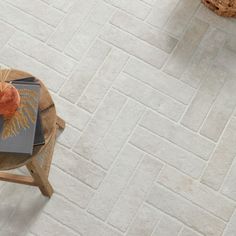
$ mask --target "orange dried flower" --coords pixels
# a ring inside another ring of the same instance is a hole
[[[8,118],[14,115],[14,114],[20,105],[20,96],[17,90],[12,84],[5,82],[6,79],[9,74],[9,72],[6,72],[4,78],[3,76],[4,74],[1,70],[0,76],[1,74],[0,83],[0,115],[4,116],[4,118]]]

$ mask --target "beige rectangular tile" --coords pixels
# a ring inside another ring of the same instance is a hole
[[[169,60],[166,65],[164,69],[165,72],[178,78],[180,78],[183,73],[185,70],[195,50],[198,46],[208,28],[208,24],[204,22],[199,19],[195,18],[190,25],[186,31],[183,37],[178,44],[174,51],[174,52]]]
[[[64,14],[39,0],[32,1],[30,0],[7,0],[7,2],[14,6],[31,15],[52,26],[56,27],[62,19],[64,16]]]
[[[18,9],[7,4],[1,1],[0,6],[0,19],[10,24],[23,31],[28,33],[33,36],[43,41],[45,41],[50,35],[53,31],[53,28],[47,24],[27,14],[26,14]]]
[[[194,178],[198,178],[201,174],[205,166],[205,162],[196,156],[180,148],[174,144],[169,142],[165,140],[145,129],[141,127],[137,127],[135,131],[130,140],[130,144],[131,143],[139,148],[144,151],[156,157],[170,165],[175,167],[186,173]]]
[[[56,145],[55,151],[55,155],[56,157],[53,161],[54,165],[65,171],[67,173],[73,176],[85,184],[89,186],[94,189],[97,189],[103,180],[105,176],[105,172],[99,168],[95,165],[91,163],[65,148],[59,145]],[[70,157],[70,161],[68,161],[68,157]]]
[[[45,1],[50,1],[50,4],[54,7],[64,12],[68,12],[73,5],[77,0],[47,0]]]
[[[117,158],[114,165],[111,169],[109,173],[104,180],[98,191],[96,193],[89,206],[88,211],[101,219],[105,220],[108,216],[114,206],[120,195],[122,191],[127,184],[135,169],[141,159],[144,153],[135,148],[130,145],[126,145],[122,151]]]
[[[200,133],[205,136],[213,140],[214,141],[218,141],[226,125],[236,106],[236,86],[235,75],[233,74],[227,74],[227,79],[224,85],[214,103],[209,114],[208,115],[201,129]]]
[[[171,97],[185,104],[188,104],[191,100],[191,99],[195,92],[195,89],[194,89],[178,80],[149,65],[135,59],[131,58],[125,67],[124,72],[145,83]]]
[[[113,49],[110,53],[105,60],[103,64],[95,75],[93,79],[86,89],[85,91],[79,100],[78,105],[86,110],[90,112],[94,112],[107,92],[110,88],[112,84],[117,77],[119,75],[128,59],[128,58],[129,57],[119,50]]]
[[[33,232],[29,232],[25,235],[28,236],[36,236],[38,235],[31,233]]]
[[[74,231],[69,228],[68,228],[57,221],[44,213],[42,214],[41,214],[31,228],[31,230],[34,234],[31,235],[37,236],[41,235],[48,236],[57,236],[61,234],[63,235],[72,236],[78,236],[78,234]],[[27,236],[31,236],[29,235],[27,234]]]
[[[199,232],[198,234],[197,232],[185,227],[180,234],[180,236],[200,236]]]
[[[235,173],[236,168],[235,159],[234,162],[233,162],[231,167],[230,168],[229,172],[228,172],[223,184],[221,192],[227,196],[235,201],[236,199],[236,188],[235,184],[236,172]]]
[[[65,84],[62,89],[60,93],[60,95],[64,97],[70,101],[74,103],[77,102],[84,90],[87,86],[90,81],[104,61],[111,49],[109,46],[98,40],[96,40],[85,56],[84,58],[79,64],[68,81]]]
[[[164,215],[157,226],[157,227],[153,233],[152,236],[178,236],[180,231],[182,227],[182,223],[181,223],[175,219],[167,215]]]
[[[114,161],[117,155],[124,145],[143,114],[144,114],[145,108],[140,104],[134,101],[128,101],[120,113],[115,120],[107,133],[98,145],[94,151],[92,157],[91,156],[92,161],[106,169],[110,167]]]
[[[236,235],[236,211],[231,218],[230,223],[229,221],[228,225],[225,230],[223,236],[232,236]]]
[[[206,236],[221,236],[223,232],[225,227],[225,223],[218,218],[211,215],[202,209],[181,197],[169,190],[159,185],[155,185],[152,189],[147,201],[154,206],[168,214],[175,217],[181,221],[188,226],[201,233]]]
[[[167,58],[168,54],[161,50],[149,44],[148,44],[134,36],[124,31],[123,31],[116,27],[111,25],[106,25],[106,26],[100,36],[100,38],[117,47],[138,58],[158,68],[162,67]]]
[[[93,195],[93,192],[91,188],[90,188],[86,185],[80,182],[75,178],[72,177],[56,167],[52,166],[51,170],[50,171],[50,180],[54,188],[56,193],[58,193],[62,195],[71,201],[77,204],[82,208],[84,208],[87,206]]]
[[[122,73],[115,82],[113,86],[116,89],[128,96],[132,98],[166,116],[174,120],[178,120],[183,113],[185,108],[184,104],[180,103],[173,99],[161,93],[155,89],[135,79],[127,74],[123,73]]]
[[[196,50],[190,62],[182,75],[180,79],[186,83],[198,89],[201,82],[201,81],[205,79],[208,75],[207,74],[209,68],[213,63],[223,45],[224,45],[225,39],[225,33],[217,29],[210,27],[206,33],[199,46]]]
[[[220,91],[223,86],[225,81],[227,78],[227,73],[223,68],[218,66],[219,65],[213,65],[209,70],[206,75],[206,78],[201,85],[197,93],[188,108],[185,114],[182,119],[181,123],[185,126],[189,128],[194,131],[198,131],[203,123],[211,107]]]
[[[5,45],[14,33],[14,31],[15,31],[13,27],[9,25],[2,22],[0,22],[0,31],[5,33],[3,34],[1,34],[0,37],[0,49]]]
[[[76,32],[83,22],[85,18],[89,13],[89,12],[94,5],[94,0],[88,0],[84,1],[82,0],[77,0],[70,9],[66,16],[63,19],[63,20],[54,32],[50,37],[48,41],[48,44],[53,47],[57,49],[62,51],[64,50],[66,46],[72,38],[74,33]]]
[[[154,113],[155,112],[148,111],[141,122],[141,126],[142,126],[146,128],[164,138],[174,143],[180,147],[197,155],[203,159],[208,160],[215,146],[216,145],[206,139],[195,133],[171,121],[170,121],[159,115]]]
[[[89,113],[84,110],[77,107],[66,100],[58,96],[53,96],[53,99],[55,103],[57,110],[58,115],[61,117],[68,123],[74,127],[80,130],[83,130],[87,124],[90,118],[91,117]]]
[[[128,227],[142,203],[151,187],[155,178],[156,178],[162,167],[161,163],[153,159],[149,156],[145,156],[135,173],[129,184],[122,194],[118,201],[114,207],[108,219],[109,224],[114,226],[122,231],[126,231]]]
[[[105,2],[121,9],[137,17],[142,19],[146,18],[151,8],[146,4],[143,1],[139,0],[129,0],[129,4],[128,5],[126,0],[104,0]]]
[[[236,45],[235,35],[227,35],[226,41],[224,46],[217,57],[217,60],[216,60],[220,65],[224,66],[227,70],[228,71],[234,73],[232,74],[236,74],[235,64],[236,62]]]
[[[61,132],[59,133],[57,137],[57,141],[62,144],[68,148],[72,148],[74,146],[81,134],[81,132],[79,130],[72,127],[67,124],[66,123],[66,128]]]
[[[134,220],[131,224],[127,233],[127,236],[150,236],[156,225],[160,220],[162,215],[161,216],[161,212],[154,209],[147,205],[143,205],[139,210]]]
[[[201,182],[209,186],[214,189],[218,190],[223,182],[226,175],[236,155],[235,143],[236,141],[236,118],[232,118],[225,131],[209,163],[208,162],[208,166],[206,169],[202,178]]]
[[[231,34],[227,34],[227,36],[225,42],[224,48],[227,48],[228,50],[232,50],[230,51],[236,52],[236,41],[235,36]]]
[[[194,180],[189,176],[183,174],[177,170],[171,167],[166,166],[162,171],[158,178],[158,182],[165,186],[169,189],[179,194],[185,198],[189,200],[198,205],[209,212],[226,221],[228,221],[233,213],[236,205],[234,204],[226,198],[204,185],[198,182],[198,180]]]
[[[146,21],[156,27],[161,28],[163,27],[173,12],[179,0],[168,0],[162,1],[164,0],[156,0],[153,8]]]
[[[168,53],[169,53],[173,50],[177,43],[177,39],[174,38],[170,36],[166,33],[160,30],[156,29],[155,29],[142,21],[135,18],[123,12],[118,11],[112,18],[110,21],[112,24],[132,34],[138,38]]]
[[[155,5],[153,4],[157,1],[155,0],[142,0],[146,3],[151,5]]]
[[[79,31],[74,34],[72,39],[68,44],[64,52],[77,60],[81,60],[82,59],[84,54],[90,46],[94,40],[101,30],[105,23],[110,17],[113,13],[113,8],[110,6],[101,1],[98,1],[94,8],[87,18],[86,18],[84,23],[80,27]]]
[[[92,119],[87,126],[73,150],[80,154],[84,157],[88,159],[90,159],[92,154],[94,151],[96,147],[99,142],[104,136],[112,123],[116,118],[116,117],[125,103],[126,102],[126,98],[115,91],[110,91],[99,108],[96,112]]]
[[[24,34],[20,32],[16,32],[11,38],[9,42],[9,45],[13,47],[27,55],[37,60],[62,74],[67,75],[72,71],[76,64],[72,59],[46,45],[38,40],[35,39]]]
[[[44,2],[48,4],[51,4],[53,0],[41,0]],[[60,0],[55,0],[58,1]]]
[[[96,235],[97,236],[121,236],[121,234],[107,226],[103,223],[87,213],[81,209],[76,205],[61,197],[57,195],[54,195],[53,200],[48,203],[44,209],[45,210],[43,211],[52,216],[61,223],[66,225],[76,231],[80,233],[81,235],[92,236]],[[60,210],[58,210],[58,206],[60,206]]]
[[[185,29],[192,17],[194,13],[197,9],[200,3],[198,2],[200,1],[190,0],[179,0],[179,1],[173,12],[171,14],[167,22],[164,26],[164,29],[169,32],[173,34],[173,35],[180,36],[182,35]]]

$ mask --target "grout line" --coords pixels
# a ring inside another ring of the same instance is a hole
[[[159,48],[145,40],[142,39],[130,32],[110,22],[107,23],[114,28],[122,33],[129,35],[129,37],[137,38],[140,41],[146,45],[154,49],[163,53],[164,53],[169,56],[170,53],[167,52],[160,48]],[[112,42],[106,40],[101,37],[103,35],[99,35],[99,38],[104,41],[105,41],[110,44],[116,47],[122,49],[120,50],[126,51],[125,49],[121,48],[120,47],[116,45]],[[127,53],[133,55],[130,52],[127,52]],[[156,68],[158,68],[154,66],[155,65],[151,65],[153,66]],[[135,56],[135,55],[133,56],[137,57],[139,56]],[[144,59],[139,58],[142,60]],[[150,64],[147,62],[146,62],[146,63]]]
[[[63,15],[62,17],[62,13],[64,16],[65,14],[66,13],[59,10],[58,9],[53,7],[42,1],[41,2],[49,9],[58,13],[59,14],[61,14],[61,19],[57,23],[57,25],[54,25],[44,20],[46,19],[42,18],[41,18],[37,16],[33,15],[29,12],[28,12],[24,9],[22,9],[17,6],[13,4],[9,1],[8,0],[4,0],[6,4],[26,14],[27,15],[29,15],[34,18],[54,28],[56,28],[58,24],[59,24],[64,17]]]
[[[87,214],[89,213],[85,211],[85,209],[80,208],[77,204],[64,197],[63,195],[59,195],[57,192],[56,195],[73,205],[77,207],[81,210],[85,217],[90,217],[94,220],[97,221],[103,225],[110,229],[116,230],[119,234],[121,232],[119,231],[113,227],[109,227],[111,226],[109,225],[104,224],[104,223],[101,219],[97,218],[93,215],[91,214]],[[74,229],[68,225],[64,224],[65,223],[60,220],[56,219],[54,216],[47,212],[48,211],[43,210],[43,214],[44,213],[49,216],[50,216],[55,220],[59,222],[63,225],[67,227],[68,228],[69,228],[78,233],[81,233],[79,232],[78,232]]]
[[[156,209],[157,209],[162,212],[166,214],[164,215],[167,215],[172,218],[176,219],[177,221],[182,223],[185,227],[186,224],[189,228],[190,227],[192,226],[188,226],[186,223],[179,219],[175,217],[175,216],[165,212],[160,208],[159,208],[151,203],[147,202],[146,201],[147,205],[151,206]],[[201,235],[202,235],[202,233],[196,229],[194,230],[197,232]]]
[[[202,122],[201,126],[199,128],[197,133],[199,133],[200,135],[201,130],[203,127],[207,118],[212,110],[216,100],[217,100],[217,98],[221,92],[221,91],[228,79],[227,77],[229,76],[225,75],[226,79],[225,77],[224,82],[221,87],[221,88],[218,92],[214,100],[211,105],[211,106],[206,115],[203,121]],[[208,73],[210,69],[216,65],[216,61],[221,52],[222,51],[226,41],[226,39],[225,37],[222,47],[218,50],[217,54],[213,60],[207,71]],[[201,86],[204,82],[205,81],[201,81],[201,83],[198,89],[198,91],[201,87]]]
[[[120,114],[123,109],[127,103],[127,98],[125,98],[125,100],[123,104],[118,112],[116,117],[112,120],[109,126],[104,133],[99,139],[95,145],[96,148],[102,139],[103,139],[114,122]],[[90,120],[84,128],[85,131],[89,126],[91,121],[93,120],[100,108],[101,106],[102,108],[103,103],[110,92],[112,92],[112,90],[108,90],[106,94],[95,111],[94,112],[91,117]],[[88,157],[90,158],[86,158],[89,159],[91,162],[91,157]],[[80,153],[74,152],[76,153],[80,155]]]
[[[220,136],[214,149],[213,150],[211,155],[208,161],[207,162],[206,166],[199,179],[200,183],[201,182],[201,178],[202,180],[204,174],[212,160],[215,152],[219,146],[223,137],[230,122],[233,117],[233,111],[231,115],[231,116],[228,120],[226,125],[225,126],[225,127]],[[227,174],[229,171],[228,169]],[[222,183],[221,186],[223,183],[222,181]],[[209,185],[208,187],[210,187]]]
[[[42,66],[46,67],[48,69],[57,74],[65,80],[66,80],[66,76],[61,73],[60,73],[51,67],[39,61],[31,56],[28,55],[16,48],[8,44],[7,46],[12,49],[25,56],[25,57],[33,59],[33,60]]]
[[[162,171],[165,167],[165,165],[163,165],[150,186],[150,189],[146,192],[142,202],[142,205],[141,203],[137,210],[133,217],[133,218],[130,223],[128,228],[127,231],[127,233],[129,229],[133,222],[135,222],[136,219],[138,215],[140,210],[146,203],[147,206],[147,203],[145,201],[149,195],[152,189],[152,187],[161,174]],[[156,224],[158,224],[159,223],[161,219],[160,218]],[[142,160],[144,160],[144,159],[146,155],[145,154]],[[138,171],[138,170],[139,169],[135,170]],[[140,164],[141,166],[141,161]],[[154,157],[153,159],[155,159]],[[160,212],[161,214],[161,211]]]
[[[77,60],[78,64],[77,65],[74,69],[69,76],[70,79],[72,76],[76,71],[80,65],[80,64],[87,55],[93,46],[96,41],[98,41],[105,42],[99,38],[98,37],[99,34],[97,34],[91,42],[88,47],[83,53],[83,54],[79,60],[71,56],[66,53],[66,49],[71,41],[73,40],[74,34],[70,41],[67,45],[64,50],[64,54]],[[58,92],[58,94],[60,94],[63,88],[66,84],[66,81],[65,81]],[[106,25],[106,21],[103,26],[100,31],[102,31],[105,25]],[[110,18],[109,18],[107,22],[108,22],[115,13],[113,13]],[[104,59],[105,60],[108,56],[110,53],[110,51]],[[80,97],[77,101],[78,102],[81,97],[82,97],[83,93],[82,93]],[[99,67],[95,74],[96,74],[100,67]],[[93,78],[95,75],[91,78],[91,82]],[[85,89],[84,90],[89,86],[87,85]],[[104,63],[105,62],[101,63],[104,64]],[[91,14],[92,10],[90,13]]]
[[[29,32],[25,31],[26,30],[19,28],[21,27],[18,27],[15,25],[4,20],[5,19],[0,19],[0,22],[4,22],[3,23],[10,26],[16,30],[19,30],[21,33],[21,31],[26,34],[29,35],[33,36],[31,37],[35,37],[35,38],[43,43],[44,43],[44,39],[39,38],[38,36],[34,35]]]
[[[91,16],[91,14],[94,10],[96,8],[97,4],[95,0],[93,0],[92,6],[91,7],[87,13],[87,15],[86,15],[81,23],[77,28],[73,34],[72,34],[71,38],[67,43],[67,45],[62,49],[64,50],[62,50],[65,55],[66,55],[66,50],[69,44],[70,45],[72,41],[73,40],[75,35],[79,32],[80,32],[82,27],[86,24]],[[73,5],[77,3],[75,1]]]
[[[65,174],[66,174],[76,180],[83,185],[84,185],[90,189],[90,190],[94,192],[94,191],[98,189],[99,188],[95,188],[91,186],[77,177],[73,174],[70,174],[72,173],[66,171],[66,170],[61,168],[57,163],[53,163],[52,166],[54,166],[55,169],[55,167],[61,171]]]
[[[49,213],[44,210],[43,209],[43,213],[54,220],[55,221],[59,223],[65,227],[66,228],[70,229],[71,230],[77,234],[80,234],[78,235],[82,236],[80,232],[77,231],[73,228],[68,225],[67,225],[63,222],[59,220]]]
[[[118,89],[113,87],[112,89],[116,91],[120,94],[126,97],[127,98],[128,98],[135,101],[140,104],[144,106],[153,112],[164,117],[168,120],[171,121],[171,122],[176,124],[176,120],[175,119],[171,119],[170,117],[165,116],[165,114],[162,114],[161,111],[153,110],[155,109],[149,106],[149,105],[144,103],[141,101],[139,101],[139,100],[127,95]]]
[[[128,143],[131,145],[143,152],[151,156],[152,156],[162,163],[163,163],[170,166],[183,174],[184,174],[190,177],[195,180],[197,180],[197,178],[189,175],[189,174],[179,169],[171,163],[169,163],[165,161],[155,154],[151,153],[149,153],[141,148],[135,144],[131,143]],[[196,156],[199,160],[204,161],[201,159]]]
[[[109,176],[118,160],[120,153],[122,153],[122,152],[129,143],[128,141],[129,139],[133,134],[139,122],[143,117],[145,113],[145,110],[142,115],[141,115],[139,120],[137,121],[136,125],[133,129],[130,134],[127,138],[127,139],[124,143],[120,150],[117,154],[115,158],[110,166],[106,176],[103,180],[101,184],[101,186],[106,179],[108,175]],[[140,150],[143,154],[135,168],[134,168],[133,172],[129,178],[126,185],[124,186],[119,196],[118,197],[116,202],[118,202],[119,199],[121,195],[124,191],[128,185],[129,181],[130,183],[131,178],[135,173],[143,158],[145,154],[146,153]],[[110,212],[106,218],[106,222],[108,219],[110,214],[111,214],[113,207],[114,209],[115,204],[114,204]],[[137,149],[136,146],[135,148]],[[128,101],[127,102],[128,104]]]
[[[192,204],[197,207],[201,209],[202,209],[202,211],[220,220],[222,220],[220,221],[226,223],[229,221],[227,220],[226,220],[215,214],[207,209],[206,209],[200,205],[189,198],[188,198],[175,190],[172,189],[168,186],[158,181],[155,183],[157,184],[169,190],[169,191],[174,193],[183,199],[184,199]]]
[[[186,106],[187,104],[179,100],[175,97],[170,95],[166,92],[164,92],[160,90],[159,89],[154,87],[147,82],[145,81],[143,81],[136,77],[136,76],[125,71],[121,72],[127,75],[136,81],[147,86],[148,87],[152,88],[155,91],[159,93],[164,96],[168,97],[169,99],[173,100],[178,103],[183,105]]]
[[[112,226],[116,228],[116,227],[112,225],[108,222],[111,214],[112,214],[113,209],[116,207],[119,201],[127,189],[130,185],[131,182],[135,176],[138,170],[141,165],[141,164],[144,159],[146,154],[144,152],[143,154],[135,168],[127,181],[126,185],[124,186],[123,187],[123,188],[120,194],[112,208],[110,212],[106,218],[105,222]],[[138,212],[137,210],[136,214]]]
[[[70,149],[66,147],[65,148],[62,144],[58,144],[56,145],[60,146],[65,149],[69,151],[67,152],[69,152],[77,156],[83,160],[83,161],[92,166],[97,168],[98,169],[103,172],[107,172],[107,169],[105,169],[96,164],[97,163],[92,162],[88,159],[84,157]],[[55,163],[54,163],[58,168],[62,168],[60,167]],[[63,171],[67,173],[65,170]],[[81,179],[80,181],[82,182]]]
[[[113,2],[111,0],[110,3],[108,1],[104,0],[103,0],[106,4],[107,2],[107,4],[112,6],[118,10],[122,11],[129,15],[131,15],[140,20],[144,21],[145,19],[148,15],[150,13],[151,7],[150,5],[140,0],[136,0],[142,2],[143,4],[144,5],[145,5],[150,8],[149,11],[149,13],[143,18],[139,17],[133,13],[131,12],[129,12],[125,9],[115,5],[116,4],[111,3]]]
[[[81,99],[86,93],[88,89],[100,72],[109,60],[109,59],[113,52],[113,49],[111,48],[110,47],[109,51],[104,58],[103,62],[101,63],[94,74],[93,74],[88,83],[79,97],[75,102],[75,103],[77,106],[82,108],[86,110],[90,113],[95,113],[88,110],[84,107],[79,106],[79,103]]]

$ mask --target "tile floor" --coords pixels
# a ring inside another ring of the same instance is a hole
[[[10,184],[0,184],[0,236],[188,236],[236,236],[236,230],[236,137],[236,20],[218,17],[203,6],[199,0],[24,0],[0,0],[0,64],[28,71],[44,81],[51,91],[57,105],[58,112],[67,122],[67,127],[64,133],[60,135],[56,148],[50,178],[56,192],[50,201],[45,198],[34,188]]]

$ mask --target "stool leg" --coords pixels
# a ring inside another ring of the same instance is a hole
[[[61,118],[58,116],[57,115],[57,119],[56,123],[60,129],[65,129],[65,121]]]
[[[44,160],[42,164],[42,168],[47,178],[48,178],[51,166],[51,164],[53,156],[54,148],[56,140],[56,134],[55,134],[50,141],[50,143],[49,147],[46,152],[47,154],[48,155],[44,157]],[[56,133],[56,130],[55,131]]]
[[[34,179],[43,195],[49,197],[51,197],[53,193],[53,189],[47,178],[46,173],[44,173],[44,170],[43,170],[35,159],[34,159],[26,165],[31,175]]]

